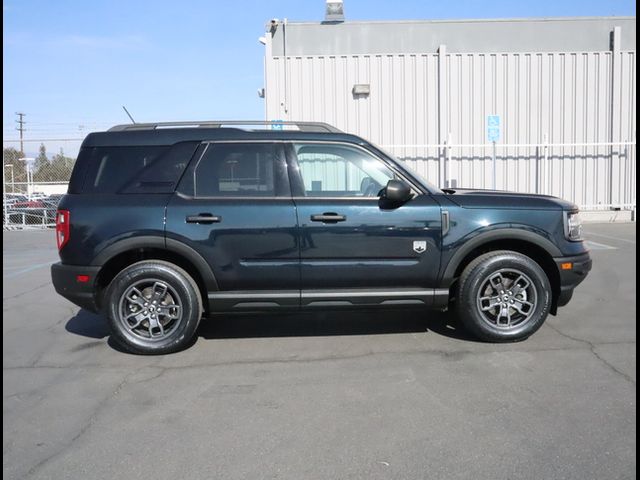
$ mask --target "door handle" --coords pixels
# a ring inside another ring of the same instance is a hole
[[[341,222],[346,220],[346,216],[331,212],[324,212],[326,213],[311,215],[310,217],[311,221],[329,223],[334,223]]]
[[[195,215],[190,215],[186,217],[186,223],[192,223],[205,224],[218,223],[222,221],[222,217],[217,215],[213,215],[209,213],[202,213]]]

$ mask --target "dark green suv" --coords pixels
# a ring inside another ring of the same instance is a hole
[[[86,136],[66,194],[60,202],[57,217],[57,235],[61,261],[51,268],[56,291],[81,307],[106,313],[114,338],[128,350],[140,353],[167,353],[186,347],[192,340],[203,314],[255,311],[421,306],[438,309],[454,308],[468,329],[484,340],[501,342],[525,339],[540,327],[547,316],[569,301],[573,291],[591,269],[591,259],[582,239],[577,206],[550,196],[491,191],[440,189],[426,182],[395,159],[363,139],[320,123],[198,122],[190,124],[131,124]]]

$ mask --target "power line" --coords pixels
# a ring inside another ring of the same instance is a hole
[[[29,132],[32,134],[36,134],[43,137],[43,133],[46,135],[66,134],[70,134],[70,135],[87,133],[90,131],[101,131],[97,129],[77,128],[79,129],[57,129],[55,128],[49,129],[29,128]],[[3,132],[6,135],[11,136],[13,129],[4,129]]]
[[[79,142],[84,140],[84,138],[43,138],[41,139],[34,139],[24,140],[24,143],[35,143],[42,142],[71,141],[77,141]],[[19,139],[3,139],[3,143],[12,143],[23,142]]]
[[[24,124],[26,123],[23,119],[26,114],[20,112],[16,112],[16,115],[20,118],[15,122],[19,125],[16,129],[20,132],[20,153],[24,152],[23,144],[23,140]]]
[[[65,122],[57,122],[35,121],[29,121],[30,125],[66,125],[70,126],[85,125],[113,125],[117,123],[117,121],[87,121]]]

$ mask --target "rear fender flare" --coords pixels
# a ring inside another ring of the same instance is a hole
[[[211,268],[204,258],[194,249],[179,241],[158,236],[138,236],[117,241],[104,249],[95,257],[91,264],[95,266],[102,266],[119,254],[136,249],[153,248],[167,251],[179,255],[191,263],[197,270],[204,282],[207,291],[215,291],[219,290],[217,282]]]

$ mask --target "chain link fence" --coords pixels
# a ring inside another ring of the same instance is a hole
[[[3,230],[54,227],[57,204],[66,191],[82,138],[63,139],[3,140]]]

